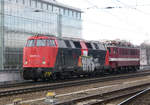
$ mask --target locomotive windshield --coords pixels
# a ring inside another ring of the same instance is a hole
[[[46,46],[46,40],[44,39],[38,39],[37,42],[37,46]]]
[[[47,40],[47,46],[56,46],[56,45],[54,40]]]
[[[35,46],[35,40],[28,40],[27,43],[26,47],[27,45],[27,47],[31,47]]]
[[[55,41],[56,40],[49,39],[51,40],[41,39],[35,40],[31,39],[33,40],[28,40],[26,46],[26,47],[30,47],[37,46],[37,47],[44,46],[56,46]],[[35,46],[35,44],[36,44],[36,45]]]

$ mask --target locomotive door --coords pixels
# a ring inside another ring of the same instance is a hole
[[[71,67],[69,66],[72,66],[72,50],[70,49],[65,49],[61,51],[61,67],[62,65],[63,69],[67,69]]]
[[[60,64],[62,68],[64,68],[65,62],[64,56],[64,52],[65,51],[61,50],[60,57]]]

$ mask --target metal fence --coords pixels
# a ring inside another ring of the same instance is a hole
[[[63,14],[51,12],[53,11],[52,10],[47,8],[49,4],[44,4],[39,0],[0,0],[0,69],[6,68],[7,69],[15,68],[17,69],[22,68],[22,58],[23,48],[25,45],[26,40],[29,36],[37,34],[42,34],[60,36],[68,36],[81,37],[81,19],[74,18],[62,15]],[[73,36],[76,35],[78,36]]]

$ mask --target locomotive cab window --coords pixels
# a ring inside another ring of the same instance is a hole
[[[39,46],[46,46],[46,40],[42,39],[38,39],[36,45]]]
[[[35,40],[28,40],[27,43],[26,47],[27,45],[27,47],[31,47],[35,46]]]
[[[116,54],[118,53],[118,49],[117,48],[113,48],[113,53]]]
[[[55,41],[56,40],[47,40],[47,46],[56,46]]]
[[[108,46],[108,50],[110,54],[111,52],[111,50]]]

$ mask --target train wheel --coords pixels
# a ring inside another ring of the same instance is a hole
[[[46,78],[42,78],[42,81],[46,81]]]
[[[64,75],[60,75],[60,79],[63,80],[65,79]]]
[[[42,81],[46,81],[46,79],[44,75],[44,72],[42,71],[41,79]]]
[[[133,70],[133,72],[137,72],[137,67],[135,66]]]
[[[28,80],[30,79],[28,75],[30,74],[28,70],[23,70],[23,75],[22,73],[23,79]]]
[[[112,68],[113,69],[109,69],[108,71],[110,74],[114,74],[115,72],[116,71]]]
[[[38,81],[38,78],[34,78],[33,81],[36,82]]]
[[[120,74],[120,70],[116,68],[114,69],[115,73],[116,74]]]

